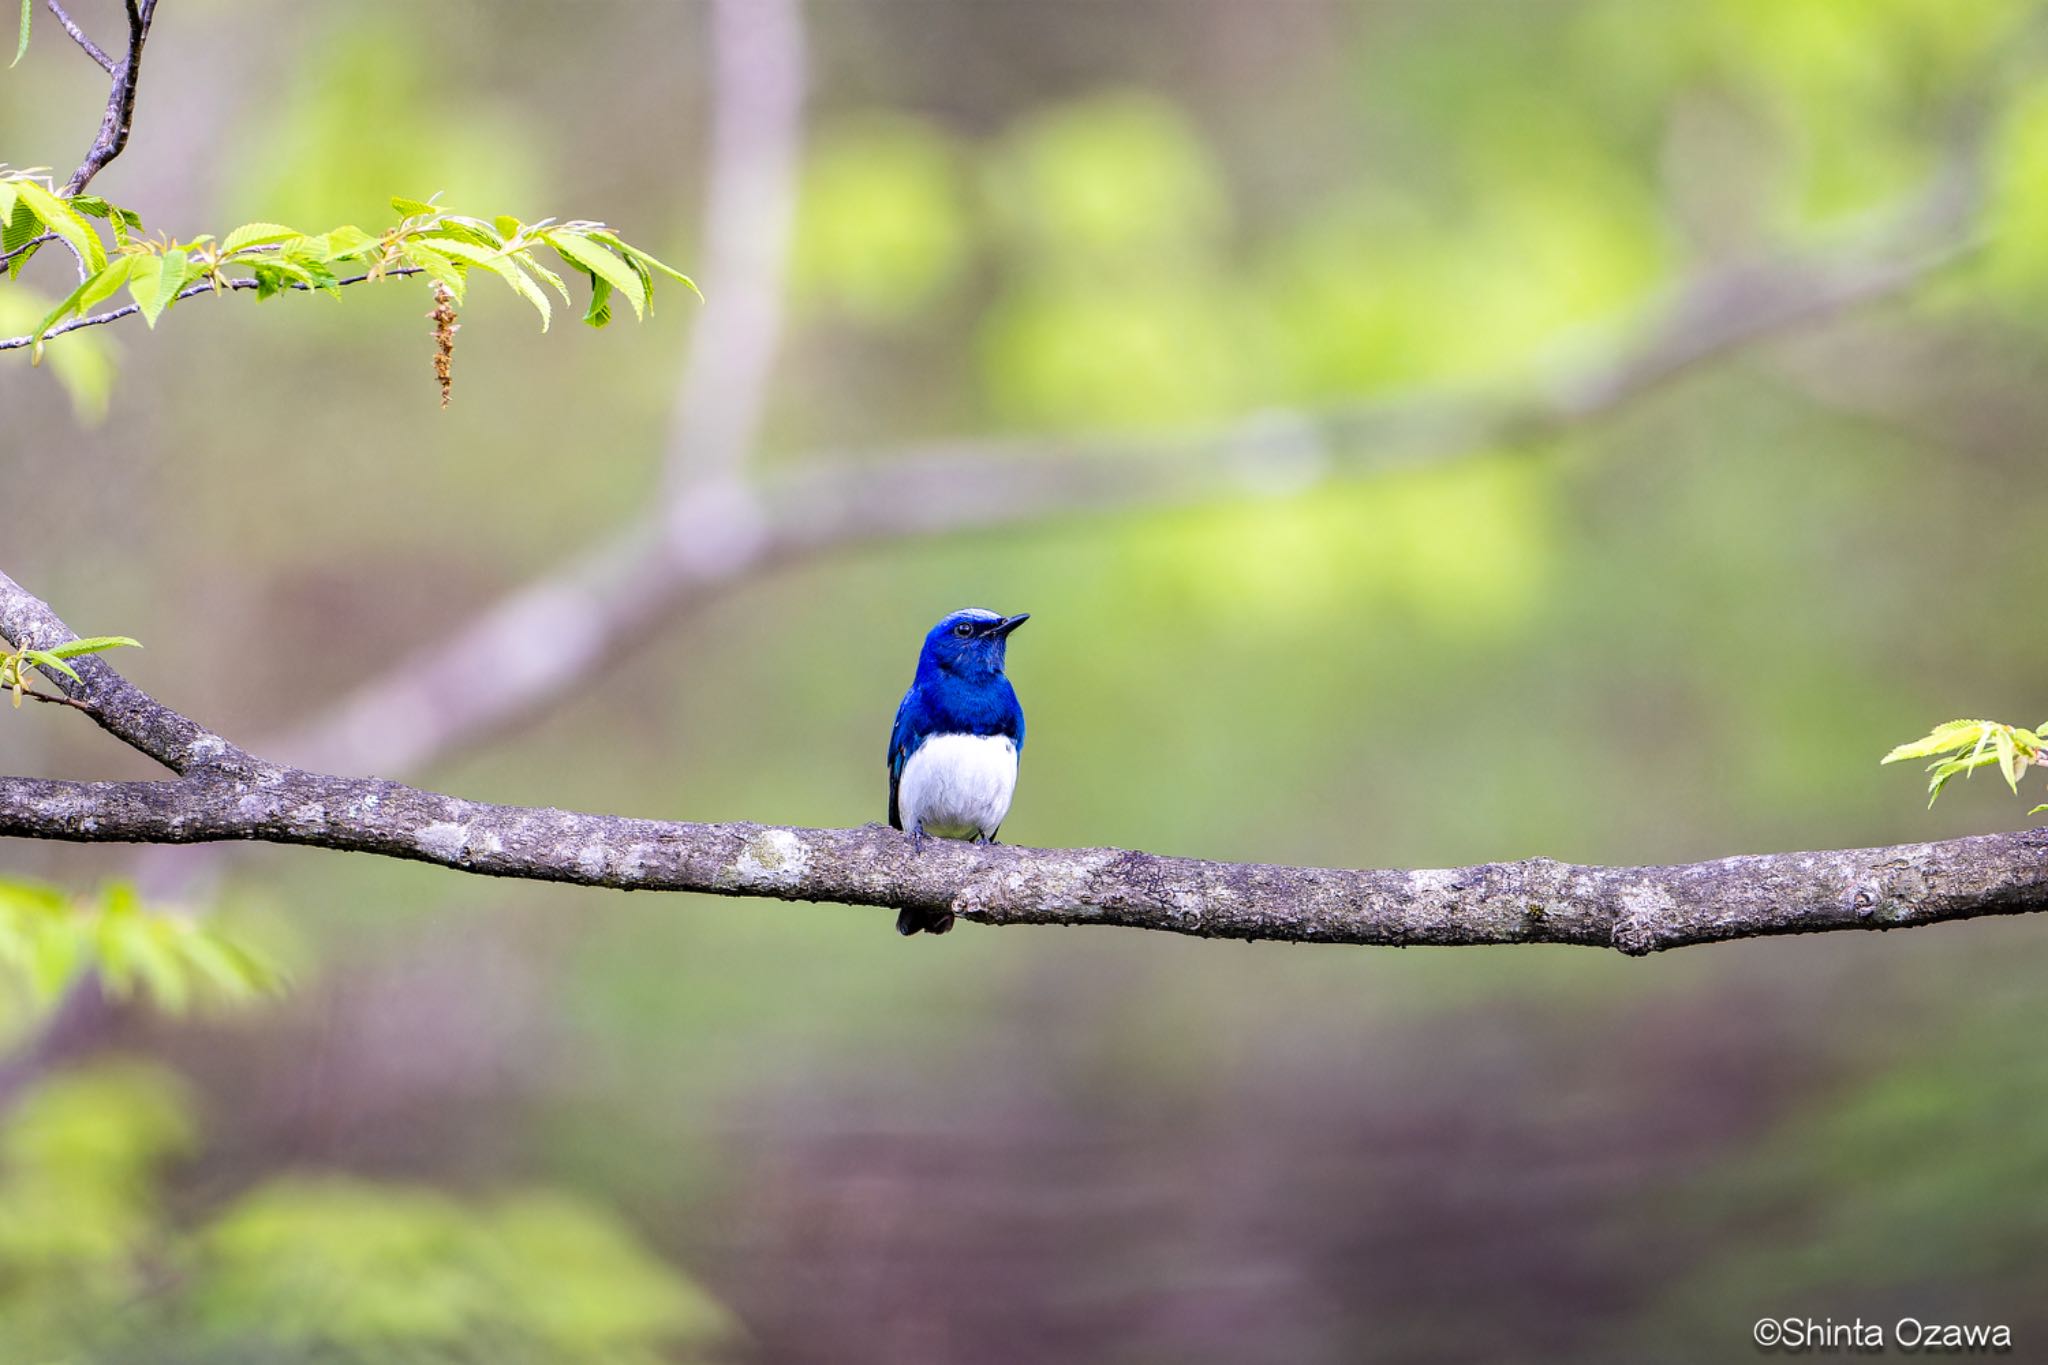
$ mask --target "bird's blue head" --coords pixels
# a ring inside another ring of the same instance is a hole
[[[1003,674],[1007,637],[1028,618],[1028,613],[1006,616],[982,609],[967,609],[951,613],[936,624],[926,636],[920,661],[921,669],[932,668],[965,680]]]

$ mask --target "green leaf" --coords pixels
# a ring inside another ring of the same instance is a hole
[[[130,273],[129,290],[149,327],[153,328],[158,318],[174,298],[183,283],[187,255],[181,250],[173,249],[160,256],[139,256]]]
[[[512,256],[500,256],[485,264],[493,270],[522,297],[534,306],[541,316],[543,333],[549,329],[552,311],[550,302],[546,295]]]
[[[500,248],[486,248],[464,240],[436,237],[432,239],[434,247],[489,270],[498,275],[541,314],[544,332],[548,329],[551,318],[551,307],[545,295],[511,256]]]
[[[484,248],[496,250],[503,247],[503,240],[495,230],[477,220],[457,217],[444,217],[436,226],[422,235],[430,237],[452,237]]]
[[[114,295],[127,281],[137,256],[123,255],[113,259],[107,267],[89,279],[79,293],[78,312],[85,313]]]
[[[2016,794],[2022,766],[2017,747],[2009,727],[2000,726],[1992,733],[2000,768],[2011,790]]]
[[[651,314],[653,308],[653,278],[647,267],[629,255],[624,258],[637,278],[648,302],[648,310]]]
[[[379,239],[353,225],[344,225],[331,230],[325,234],[329,260],[354,258],[366,249],[380,247]]]
[[[423,271],[432,279],[447,285],[458,304],[464,301],[466,286],[465,265],[416,239],[403,242],[400,252],[406,260]]]
[[[592,288],[591,299],[583,319],[586,324],[594,328],[602,328],[611,322],[610,297],[612,290],[608,282],[594,275],[588,275]]]
[[[557,230],[542,235],[543,239],[571,264],[580,267],[595,277],[603,279],[628,298],[638,318],[644,318],[647,302],[644,284],[639,274],[621,258],[602,246],[569,231]]]
[[[410,198],[394,196],[389,201],[393,209],[404,217],[431,216],[439,211],[430,203]]]
[[[259,283],[258,299],[270,296],[261,288],[267,278],[274,282],[273,293],[288,287],[294,282],[306,284],[310,287],[313,283],[313,276],[307,267],[296,262],[277,257],[251,262],[252,275]]]
[[[231,231],[221,244],[220,255],[225,256],[249,246],[275,244],[305,235],[282,224],[258,222],[243,225]]]
[[[35,182],[21,179],[13,183],[19,198],[46,227],[64,240],[86,261],[89,275],[106,267],[105,248],[99,238],[82,217],[62,200]]]
[[[1923,739],[1894,748],[1880,762],[1886,764],[1907,759],[1931,757],[1936,754],[1981,743],[1986,732],[1992,723],[1980,720],[1954,720],[1939,726]]]
[[[279,256],[304,264],[324,264],[333,257],[332,233],[312,235],[302,235],[280,244]]]
[[[12,253],[21,251],[9,261],[10,277],[15,276],[36,253],[23,249],[42,231],[40,223],[26,203],[21,201],[16,190],[11,185],[7,189],[11,206],[0,228],[0,252]]]
[[[503,239],[511,239],[517,237],[522,229],[522,225],[516,218],[501,215],[494,218],[493,223],[497,231]]]
[[[17,50],[13,60],[10,64],[10,69],[19,62],[26,51],[30,37],[33,0],[22,0]]]
[[[92,279],[88,278],[77,286],[43,318],[33,334],[32,364],[40,364],[45,337],[52,327],[78,309],[80,302],[92,285]]]
[[[26,656],[29,661],[43,667],[54,669],[66,675],[74,681],[83,681],[74,669],[59,656],[49,651],[27,651]]]
[[[648,253],[627,243],[609,231],[591,233],[593,238],[614,247],[631,260],[642,266],[664,273],[687,287],[702,300],[702,294],[692,278]]]
[[[141,216],[133,211],[110,205],[110,224],[117,244],[125,247],[131,240],[133,234],[141,231],[143,225]]]
[[[562,276],[541,264],[534,256],[530,249],[522,249],[515,254],[521,265],[549,284],[561,297],[566,306],[573,307],[573,299]]]
[[[128,286],[129,293],[144,317],[146,322],[152,329],[162,308],[160,299],[164,264],[163,257],[152,254],[136,256],[129,273]]]
[[[142,648],[140,642],[130,637],[101,636],[97,637],[85,637],[54,647],[47,652],[60,659],[77,657],[85,654],[101,652],[108,649],[120,647]]]
[[[437,234],[428,234],[417,238],[410,239],[407,245],[422,244],[431,250],[475,264],[486,264],[503,254],[501,249],[494,245],[482,245],[460,237]]]
[[[179,284],[179,291],[210,279],[214,270],[204,258],[188,257]]]
[[[337,275],[323,263],[306,263],[305,270],[310,279],[312,289],[337,297],[342,295]]]
[[[266,268],[278,272],[307,289],[323,291],[338,296],[340,292],[336,275],[323,260],[301,256],[294,248],[289,254],[263,258],[260,264],[250,261],[252,271],[259,279]],[[259,298],[265,297],[259,287]]]

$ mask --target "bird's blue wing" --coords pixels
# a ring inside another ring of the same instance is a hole
[[[888,821],[891,827],[903,829],[898,802],[898,791],[903,770],[920,737],[913,721],[917,708],[918,692],[914,685],[902,699],[892,727],[887,756],[889,779]]]

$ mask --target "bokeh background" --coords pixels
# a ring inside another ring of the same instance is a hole
[[[1913,285],[1719,354],[1615,410],[1358,478],[1283,477],[1187,505],[1068,511],[781,562],[677,613],[521,724],[404,777],[473,797],[680,818],[850,825],[882,817],[884,732],[929,621],[962,604],[1033,612],[1011,655],[1031,734],[1008,839],[1337,865],[1451,865],[1521,856],[1648,863],[2016,828],[2027,806],[1986,777],[1925,808],[1916,777],[1875,760],[1953,714],[2031,723],[2048,702],[2039,434],[2048,418],[2048,105],[2030,7],[2015,0],[1039,0],[812,0],[796,229],[769,311],[783,326],[750,475],[961,436],[1178,442],[1244,417],[1454,394],[1529,394],[1629,352],[1688,280],[1749,259],[1829,267],[1865,248],[1945,174],[1977,190]],[[1716,946],[1636,962],[1565,947],[1395,951],[1207,943],[1123,930],[980,929],[899,942],[885,912],[509,885],[344,855],[257,849],[194,897],[290,966],[289,995],[232,1011],[120,1010],[75,1046],[38,1050],[60,1012],[5,976],[0,1031],[19,1079],[0,1133],[0,1360],[760,1361],[1715,1360],[1745,1355],[1758,1316],[2009,1323],[2023,1358],[2048,1349],[2048,1063],[2042,926],[2025,920]],[[169,702],[238,739],[282,733],[638,513],[657,490],[697,303],[671,290],[647,324],[539,332],[518,300],[477,288],[464,315],[452,410],[437,411],[422,286],[394,283],[331,299],[194,301],[164,320],[52,343],[56,372],[0,365],[5,568],[84,631],[141,635],[120,666]],[[132,148],[93,187],[180,236],[256,218],[378,227],[397,193],[491,214],[589,216],[702,273],[712,15],[699,3],[289,5],[177,0],[157,18]],[[0,156],[68,168],[97,124],[102,82],[42,14],[30,56],[0,80]],[[55,707],[0,722],[7,772],[140,775],[140,761]],[[82,889],[138,872],[125,851],[9,844],[0,871]],[[0,292],[0,332],[23,331],[62,280],[48,259]],[[79,13],[111,40],[115,6]]]

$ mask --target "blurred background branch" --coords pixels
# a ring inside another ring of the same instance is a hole
[[[946,535],[1087,513],[1287,492],[1532,444],[1608,416],[1697,366],[1901,294],[1977,246],[1981,140],[1965,140],[1922,189],[1890,209],[1862,217],[1865,235],[1810,250],[1708,267],[1643,312],[1605,328],[1621,338],[1605,358],[1536,365],[1568,376],[1537,395],[1426,392],[1318,409],[1274,409],[1214,430],[1144,437],[965,439],[877,453],[818,452],[741,481],[774,349],[783,206],[767,206],[765,236],[734,241],[704,269],[707,279],[732,279],[736,303],[716,284],[690,349],[668,448],[669,492],[654,514],[620,528],[570,564],[536,579],[427,648],[400,659],[270,749],[313,769],[409,773],[541,713],[552,700],[648,641],[656,628],[712,591],[791,560],[887,539]],[[775,155],[759,145],[795,136],[794,106],[720,99],[721,120],[764,124],[719,137],[707,221],[761,211],[758,170],[793,167],[793,145]],[[764,62],[751,41],[726,35],[738,50],[719,69],[752,73]],[[781,74],[744,84],[758,96],[785,88]],[[551,636],[553,649],[531,649],[537,628]]]

